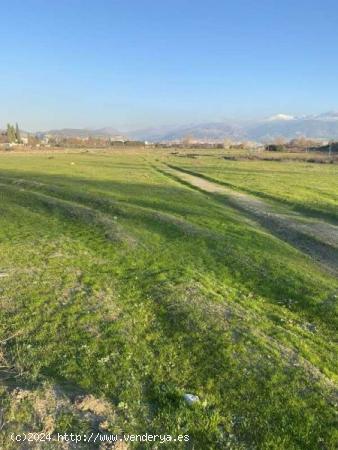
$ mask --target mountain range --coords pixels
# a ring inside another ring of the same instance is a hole
[[[119,138],[123,136],[128,139],[138,139],[159,142],[180,140],[188,136],[194,139],[209,141],[221,141],[225,139],[229,139],[237,141],[250,140],[258,142],[266,142],[275,138],[293,139],[301,136],[309,138],[326,140],[333,139],[338,139],[338,112],[332,111],[323,114],[303,116],[293,116],[285,114],[278,114],[264,119],[256,120],[228,120],[221,122],[211,122],[172,127],[157,127],[125,132],[109,127],[98,129],[70,129],[52,130],[40,134],[48,134],[56,136],[71,137],[106,137]]]
[[[73,128],[53,129],[46,132],[38,132],[37,135],[49,135],[62,137],[73,138],[78,137],[82,138],[89,137],[111,137],[121,135],[119,131],[111,127],[105,127],[100,129],[82,128]]]

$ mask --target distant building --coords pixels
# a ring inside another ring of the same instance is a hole
[[[46,135],[43,136],[41,140],[41,144],[45,145],[49,143],[50,141],[51,136],[46,134]]]

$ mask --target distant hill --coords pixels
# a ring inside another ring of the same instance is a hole
[[[269,140],[270,138],[281,137],[288,139],[304,136],[308,138],[321,139],[338,139],[338,117],[325,115],[315,117],[293,118],[288,120],[282,119],[281,120],[265,121],[254,125],[245,130],[249,138],[256,141],[260,141]]]
[[[51,135],[63,137],[81,137],[122,138],[158,142],[173,141],[182,139],[188,136],[199,140],[212,141],[221,141],[225,139],[230,139],[236,141],[250,140],[258,142],[266,142],[278,137],[287,139],[291,139],[303,136],[309,138],[327,140],[333,139],[338,140],[338,112],[331,111],[318,115],[313,115],[298,117],[291,116],[286,114],[277,114],[262,120],[241,121],[232,120],[228,120],[221,122],[210,122],[172,127],[174,126],[156,127],[124,132],[119,131],[112,127],[107,127],[96,129],[91,129],[87,128],[81,129],[68,128],[51,130],[38,133],[41,135]]]
[[[227,123],[203,123],[205,124],[200,124],[183,127],[182,126],[164,130],[159,129],[141,130],[128,133],[128,135],[135,139],[139,139],[153,141],[172,141],[182,139],[188,136],[201,140],[220,140],[228,137],[234,140],[241,140],[245,134],[241,127],[235,124],[234,125]]]
[[[89,128],[79,129],[67,128],[50,130],[46,132],[41,132],[40,134],[57,136],[62,137],[67,137],[72,138],[79,137],[83,138],[88,137],[100,137],[104,138],[109,137],[121,136],[121,133],[115,129],[110,127],[104,127],[106,128],[94,129],[87,129]]]
[[[202,140],[222,140],[227,138],[235,140],[251,140],[260,142],[268,141],[277,137],[282,137],[286,139],[290,139],[302,136],[315,139],[338,139],[338,112],[330,112],[315,116],[294,117],[284,114],[279,114],[262,120],[252,121],[229,121],[213,123],[205,123],[167,129],[164,131],[160,129],[155,129],[141,130],[131,133],[134,138],[163,141],[171,141],[181,139],[187,136]]]

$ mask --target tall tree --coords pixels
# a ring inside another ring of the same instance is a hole
[[[7,136],[8,142],[12,143],[15,142],[16,138],[16,136],[14,126],[10,125],[12,124],[7,124]]]
[[[15,132],[16,141],[19,143],[21,142],[21,137],[19,128],[18,123],[16,123]]]

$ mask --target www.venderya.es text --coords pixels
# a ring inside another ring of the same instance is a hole
[[[173,442],[189,442],[189,435],[182,435],[173,436],[169,434],[151,434],[147,433],[141,434],[128,434],[122,435],[103,433],[89,433],[85,434],[71,433],[60,433],[52,434],[40,432],[41,433],[35,433],[23,433],[19,434],[11,433],[10,439],[15,442],[51,442],[55,441],[62,442],[73,442],[77,443],[81,442],[86,443],[113,442],[155,442],[163,444]]]

